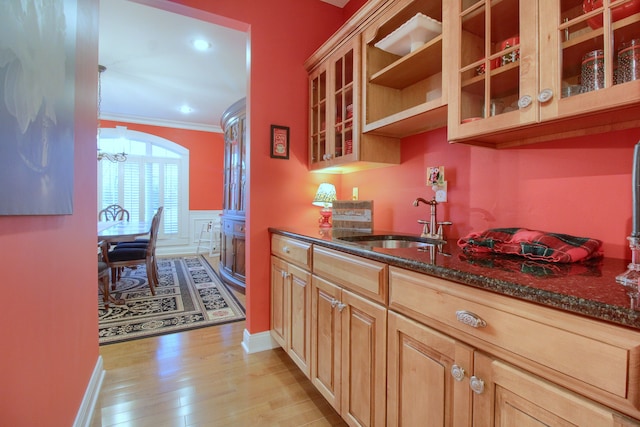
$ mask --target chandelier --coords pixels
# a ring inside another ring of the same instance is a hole
[[[110,153],[102,152],[98,147],[97,160],[100,161],[105,159],[115,163],[119,162],[123,162],[127,160],[127,155],[125,152],[119,153]],[[102,65],[98,65],[99,76],[98,83],[98,141],[100,137],[100,115],[102,98],[101,93],[102,93],[101,76],[104,71],[106,71],[106,67]]]

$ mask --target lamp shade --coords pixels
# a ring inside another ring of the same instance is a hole
[[[329,183],[321,183],[318,189],[312,204],[316,206],[325,207],[331,207],[333,202],[333,201],[337,200],[336,190],[334,185]]]

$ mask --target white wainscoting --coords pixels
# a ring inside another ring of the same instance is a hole
[[[189,216],[188,220],[189,228],[188,232],[189,242],[173,242],[169,240],[158,240],[156,252],[158,256],[164,256],[187,255],[195,254],[197,249],[199,236],[203,225],[212,220],[219,220],[223,210],[197,210],[193,211],[189,211]],[[208,253],[208,251],[205,252],[201,251],[201,253]],[[219,244],[217,250],[219,253]]]

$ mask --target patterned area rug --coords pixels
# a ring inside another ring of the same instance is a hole
[[[125,304],[121,305],[110,304],[108,309],[104,308],[102,294],[98,291],[99,305],[99,341],[100,345],[148,337],[237,321],[245,319],[245,309],[232,293],[219,279],[207,261],[201,255],[181,258],[158,258],[159,285],[156,289],[156,295],[152,297],[147,281],[145,266],[134,269],[126,269],[113,294],[115,298],[124,299]]]

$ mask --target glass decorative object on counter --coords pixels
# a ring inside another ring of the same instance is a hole
[[[628,237],[628,238],[632,254],[632,260],[630,264],[628,264],[627,271],[616,277],[616,282],[624,286],[631,301],[630,308],[636,310],[640,309],[639,301],[640,291],[639,283],[640,277],[640,238],[631,236]]]
[[[581,83],[583,92],[587,92],[604,88],[605,74],[604,52],[601,48],[597,50],[594,50],[584,55],[582,60],[581,77]]]
[[[618,83],[622,83],[640,79],[640,39],[634,39],[622,44],[618,52],[618,69],[619,75]]]

